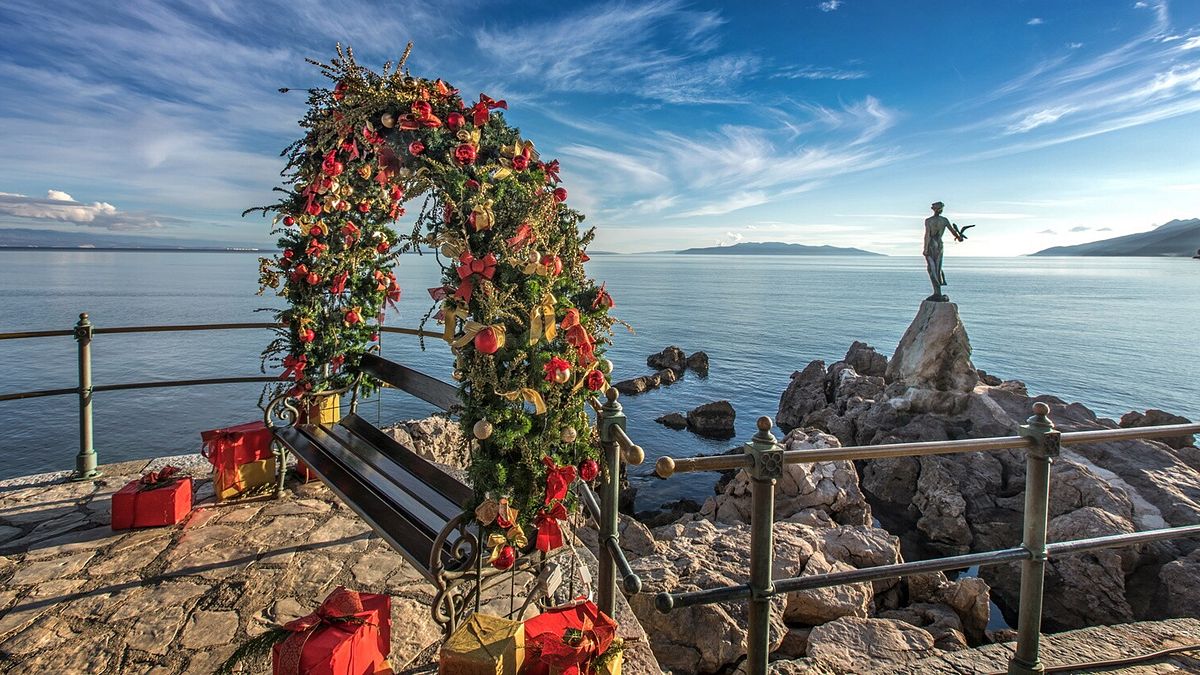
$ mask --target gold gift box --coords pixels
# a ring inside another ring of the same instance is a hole
[[[525,631],[522,623],[498,617],[475,613],[471,616],[447,639],[440,652],[439,675],[517,675],[523,664],[525,656]]]
[[[222,477],[220,473],[214,473],[214,489],[218,502],[237,497],[243,493],[257,487],[267,484],[273,484],[277,479],[275,458],[268,458],[239,465],[235,474]]]

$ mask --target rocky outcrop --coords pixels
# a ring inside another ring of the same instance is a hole
[[[432,416],[424,419],[405,421],[383,429],[383,431],[402,444],[415,451],[425,459],[457,469],[466,469],[470,460],[469,448],[463,437],[460,425],[455,421],[441,416]]]
[[[668,346],[660,353],[651,355],[647,359],[647,365],[658,370],[668,369],[680,374],[682,374],[686,367],[688,358],[682,350],[675,346]]]
[[[804,512],[818,511],[827,522],[848,525],[869,525],[871,521],[870,508],[861,490],[853,464],[848,461],[826,461],[828,462],[786,464],[776,486],[775,501],[775,520],[786,520],[798,517],[800,522],[822,522],[822,516]],[[751,506],[750,502],[751,478],[745,470],[739,470],[732,479],[725,484],[718,495],[708,500],[701,511],[702,515],[727,523],[750,521]],[[789,433],[781,443],[789,450],[836,447],[840,445],[836,437],[814,430],[797,429]]]
[[[935,653],[935,641],[930,633],[908,622],[886,618],[843,617],[837,620],[814,628],[809,635],[807,657],[837,673],[858,673],[888,666],[894,666],[930,656]]]
[[[897,356],[888,361],[886,382],[858,372],[850,360],[863,369],[872,368],[860,345],[851,349],[846,360],[827,367],[820,360],[795,373],[781,400],[777,420],[781,427],[811,425],[836,436],[845,445],[868,445],[1014,435],[1037,400],[1050,406],[1050,416],[1063,432],[1117,427],[1084,407],[1049,396],[1030,397],[1023,383],[980,376],[970,364],[970,346],[951,303],[924,303]],[[1005,548],[1020,542],[1025,484],[1025,454],[1020,450],[861,461],[861,487],[889,526],[916,530],[923,544],[942,555]],[[1177,449],[1158,441],[1141,440],[1066,446],[1051,468],[1050,517],[1061,537],[1074,538],[1073,533],[1133,531],[1200,522],[1200,451],[1187,446]],[[1146,550],[1064,558],[1056,568],[1056,583],[1047,585],[1048,625],[1060,630],[1092,624],[1151,618],[1165,591],[1157,567],[1192,550],[1196,544],[1183,540]],[[982,571],[1011,623],[1019,594],[1017,577],[993,566]],[[1125,426],[1179,422],[1182,418],[1151,412],[1126,417]],[[1093,595],[1111,593],[1117,599],[1102,603]]]
[[[685,592],[746,582],[749,566],[749,528],[744,525],[721,525],[700,518],[692,522],[669,525],[656,530],[657,553],[631,561],[631,566],[643,581],[643,592],[631,597],[630,604],[649,636],[654,652],[663,668],[682,673],[715,673],[744,657],[748,604],[743,601],[688,607],[664,615],[654,607],[654,594],[661,591]],[[775,552],[780,561],[793,561],[788,568],[796,567],[797,553],[811,554],[812,545],[805,540],[801,526],[776,527]],[[772,600],[771,649],[781,644],[786,628],[783,623],[784,598]]]
[[[860,375],[878,377],[885,377],[888,364],[887,357],[877,352],[874,347],[862,342],[854,341],[848,351],[843,360]]]
[[[672,412],[656,418],[656,422],[672,429],[681,430],[687,427],[687,419],[682,413],[676,412]]]
[[[698,351],[689,356],[686,361],[686,367],[702,377],[706,377],[709,372],[709,358],[706,352]]]
[[[736,413],[729,401],[722,400],[714,402],[703,404],[689,411],[686,416],[687,428],[698,435],[720,439],[732,438],[735,434],[735,429],[734,425]]]
[[[890,382],[900,381],[914,387],[945,391],[969,391],[978,383],[978,375],[970,360],[971,348],[967,333],[958,315],[957,304],[946,302],[923,301],[916,316],[904,334],[887,366],[886,379]]]
[[[1190,424],[1192,420],[1156,409],[1149,409],[1144,414],[1136,411],[1132,411],[1122,416],[1118,424],[1123,428],[1131,428],[1153,426],[1181,424]],[[1173,448],[1178,449],[1195,445],[1195,436],[1180,436],[1158,439]]]
[[[1194,616],[1200,606],[1200,548],[1196,548],[1188,556],[1170,562],[1162,567],[1159,574],[1166,596],[1166,611],[1170,616],[1183,617]]]

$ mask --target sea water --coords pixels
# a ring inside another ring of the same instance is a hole
[[[645,357],[669,345],[710,354],[711,371],[706,379],[689,372],[678,383],[635,397],[623,397],[631,437],[647,450],[647,463],[631,471],[641,510],[686,496],[701,500],[712,491],[713,475],[688,474],[660,482],[651,475],[655,457],[720,453],[751,437],[757,416],[773,416],[791,374],[812,360],[839,361],[853,340],[865,341],[889,356],[930,288],[919,257],[861,257],[597,255],[586,265],[592,277],[605,281],[617,304],[613,312],[636,332],[617,327],[610,352],[617,380],[651,372]],[[1081,402],[1108,418],[1153,407],[1200,420],[1200,260],[1157,258],[948,258],[946,293],[957,303],[973,346],[974,365],[996,375],[1026,381],[1031,392]],[[0,332],[69,329],[84,310],[97,326],[271,321],[271,315],[254,311],[283,305],[272,295],[257,296],[256,255],[179,252],[27,251],[0,251]],[[102,463],[199,451],[199,431],[260,419],[258,383],[96,393],[94,401],[95,447]],[[259,375],[259,354],[272,334],[264,329],[207,332],[97,335],[92,346],[94,384]],[[73,468],[77,444],[77,397],[68,396],[0,402],[0,478]],[[76,385],[76,345],[70,337],[0,341],[0,394]],[[425,289],[441,284],[434,257],[405,255],[396,270],[405,294],[388,325],[416,327],[432,304]],[[724,398],[737,408],[737,439],[719,442],[655,424],[658,416]],[[422,351],[416,337],[384,334],[383,354],[448,381],[453,363],[446,343],[430,338]],[[429,414],[432,407],[393,390],[360,406],[361,415],[382,424]]]

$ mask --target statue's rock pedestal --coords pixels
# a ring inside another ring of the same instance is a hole
[[[922,302],[916,316],[902,337],[887,367],[886,378],[888,382],[900,382],[917,388],[964,392],[971,391],[979,381],[978,374],[970,359],[971,347],[965,328],[960,320],[957,305],[949,302],[927,301]]]

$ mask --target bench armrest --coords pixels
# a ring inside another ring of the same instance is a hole
[[[272,399],[264,408],[264,423],[270,429],[276,429],[282,426],[295,426],[301,418],[301,398],[291,396],[287,391]],[[359,373],[351,384],[339,389],[314,392],[307,393],[303,398],[316,402],[312,405],[319,405],[320,399],[332,396],[339,396],[348,392],[357,390],[363,375]],[[275,423],[282,420],[282,425]]]

